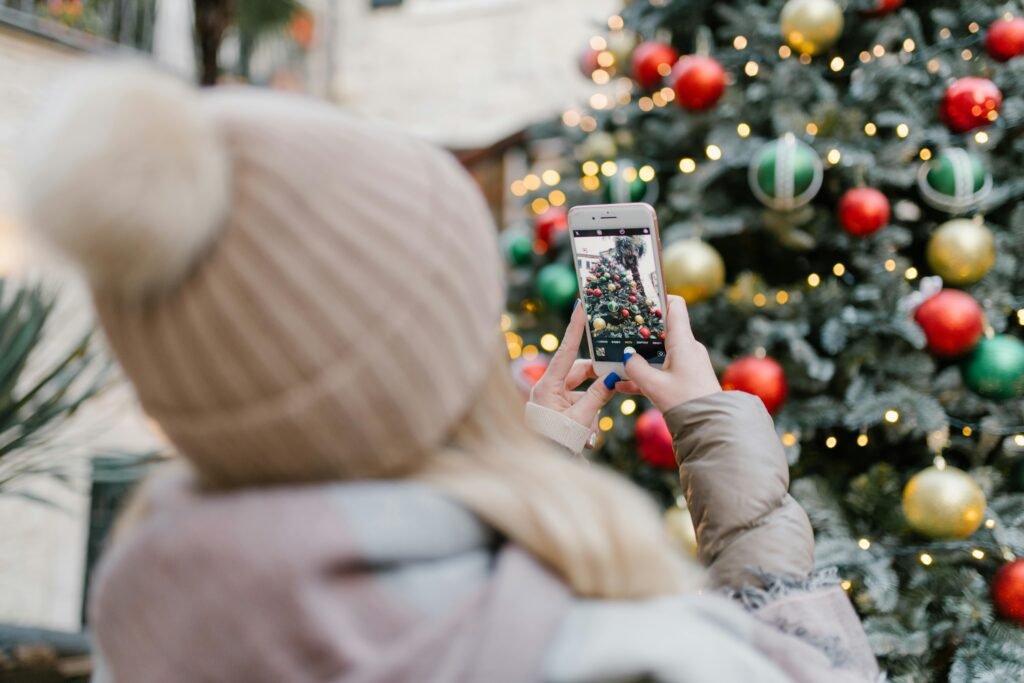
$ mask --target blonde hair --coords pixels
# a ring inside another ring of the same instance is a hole
[[[575,459],[566,452],[529,431],[522,420],[524,402],[512,380],[503,352],[468,414],[456,428],[447,445],[412,477],[427,482],[459,500],[487,523],[549,565],[580,596],[606,598],[640,598],[698,589],[703,584],[703,573],[697,564],[674,550],[652,500],[623,478],[606,470]]]

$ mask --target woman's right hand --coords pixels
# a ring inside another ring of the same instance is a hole
[[[685,402],[721,391],[721,387],[710,361],[706,348],[693,337],[685,301],[679,296],[669,296],[666,337],[666,360],[662,369],[653,368],[640,354],[630,353],[624,358],[629,381],[619,383],[617,390],[629,393],[642,393],[663,413]]]

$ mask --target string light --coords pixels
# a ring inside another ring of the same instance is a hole
[[[747,38],[741,35],[737,35],[733,41],[733,47],[738,50],[741,50],[746,48],[748,44]]]
[[[973,429],[969,426],[965,425],[962,429],[962,434],[966,437],[970,437],[973,433]]]
[[[832,165],[838,164],[841,159],[841,153],[838,149],[832,148],[827,154],[827,161]]]
[[[519,358],[522,354],[522,347],[519,343],[509,342],[507,345],[509,357],[511,360],[515,360]]]
[[[758,307],[762,307],[766,305],[767,301],[767,297],[762,293],[756,293],[753,298],[753,303]]]
[[[598,425],[600,430],[606,432],[611,430],[614,426],[614,422],[612,418],[608,416],[603,416],[599,421]]]
[[[869,550],[871,546],[871,542],[866,538],[860,538],[858,541],[858,546],[863,550]]]
[[[580,183],[582,188],[587,191],[595,191],[600,187],[600,183],[599,179],[595,176],[586,176],[580,179]]]
[[[740,138],[747,138],[751,132],[751,128],[746,122],[742,122],[737,125],[737,133]]]
[[[932,152],[927,148],[922,148],[919,152],[919,158],[925,161],[929,160],[932,156]]]
[[[837,438],[833,436],[828,436],[825,441],[826,448],[832,449],[836,447],[837,443]]]
[[[511,316],[506,313],[502,313],[500,320],[500,326],[503,331],[509,331],[512,323]]]
[[[566,197],[564,193],[560,190],[554,190],[548,194],[548,199],[549,203],[553,206],[560,206],[564,205],[566,201]]]
[[[756,77],[759,72],[759,66],[756,62],[751,60],[745,64],[744,69],[745,74],[749,77]]]
[[[987,529],[991,529],[995,528],[996,524],[996,520],[992,518],[990,518],[985,521],[984,525]]]
[[[783,435],[781,440],[784,446],[790,447],[795,445],[798,440],[797,435],[791,432],[787,432],[783,434]]]
[[[607,47],[607,42],[603,37],[599,36],[595,36],[590,39],[589,44],[591,48],[596,51],[604,51]]]
[[[654,107],[654,101],[649,97],[644,96],[640,98],[638,102],[638,106],[642,111],[647,112],[651,111]]]
[[[1024,326],[1024,309],[1019,309],[1018,311],[1017,309],[1018,324]]]
[[[984,550],[977,548],[971,551],[971,556],[978,560],[983,560],[985,556]]]
[[[961,58],[965,61],[970,61],[973,57],[973,52],[969,49],[965,48],[961,53]]]
[[[897,264],[894,259],[887,259],[884,264],[884,269],[889,272],[895,271]]]
[[[813,288],[819,286],[821,280],[820,276],[816,273],[811,273],[807,278],[808,284]]]
[[[615,58],[614,54],[606,50],[598,53],[596,60],[599,66],[606,68],[612,67],[615,63]]]
[[[880,44],[876,44],[872,49],[872,53],[876,58],[880,58],[884,56],[886,52],[884,47]]]
[[[627,166],[622,169],[622,176],[625,181],[630,182],[635,181],[638,177],[638,172],[636,168],[632,166]]]
[[[550,206],[549,202],[544,198],[535,198],[531,203],[531,208],[536,214],[540,214],[547,210]]]
[[[935,74],[940,70],[941,66],[941,62],[936,58],[931,58],[927,63],[926,67],[929,73]]]
[[[523,178],[523,182],[527,190],[534,191],[540,188],[541,184],[541,178],[535,174],[529,174]]]
[[[811,54],[803,53],[799,56],[799,60],[801,64],[808,65],[812,62]]]
[[[792,53],[791,49],[786,45],[780,46],[778,51],[779,55],[782,59],[787,59],[791,57]]]
[[[696,168],[696,163],[693,159],[688,157],[685,157],[680,160],[679,164],[679,168],[681,172],[685,174],[689,174],[693,172]]]
[[[591,132],[597,129],[597,122],[595,118],[589,115],[582,118],[580,124],[580,128],[585,132]]]
[[[877,126],[872,122],[867,122],[864,127],[864,131],[866,135],[870,136],[874,136],[877,132]]]
[[[562,118],[563,123],[567,126],[572,127],[579,125],[580,121],[580,114],[574,110],[569,110],[564,112]]]
[[[951,32],[948,27],[944,27],[940,29],[939,34],[940,38],[944,40],[948,40],[951,36]]]
[[[909,134],[909,127],[906,123],[901,123],[896,127],[895,131],[897,136],[901,138],[906,138]]]
[[[869,441],[868,435],[866,433],[862,433],[857,436],[856,442],[859,447],[865,447],[868,445]]]
[[[620,410],[622,414],[627,416],[633,414],[635,411],[637,406],[635,401],[632,399],[625,399],[620,406]]]
[[[870,53],[866,51],[862,51],[858,57],[862,63],[866,63],[870,62],[871,58]]]
[[[789,299],[789,294],[785,290],[781,290],[776,293],[775,298],[777,303],[781,305],[786,304]]]
[[[917,269],[912,266],[906,269],[904,275],[907,280],[913,280],[917,278],[919,274]]]
[[[549,186],[553,186],[559,183],[561,178],[559,173],[552,169],[548,169],[543,172],[541,176],[543,182]]]
[[[613,15],[608,18],[607,23],[610,29],[614,31],[617,31],[622,29],[624,25],[624,22],[621,16],[617,15]]]
[[[898,411],[893,409],[887,410],[884,415],[884,419],[891,424],[894,424],[899,421],[900,415]]]
[[[511,185],[511,191],[514,196],[520,197],[524,196],[528,192],[527,188],[525,184],[522,180],[515,180]]]
[[[831,60],[830,67],[833,72],[839,72],[845,67],[845,62],[842,57],[836,56]]]
[[[1014,436],[1014,442],[1017,446],[1024,447],[1024,434],[1018,434]]]
[[[589,102],[592,108],[599,110],[603,109],[607,106],[608,102],[607,96],[603,93],[594,93],[590,98]]]
[[[656,107],[661,107],[665,106],[666,102],[660,91],[652,94],[651,98],[653,102]]]
[[[832,271],[835,276],[840,277],[844,275],[846,271],[844,264],[840,263],[836,263],[833,267]]]
[[[539,349],[534,345],[530,344],[522,348],[522,357],[527,360],[531,360],[535,358],[539,355]]]
[[[925,566],[929,566],[933,563],[933,559],[931,555],[927,553],[921,553],[919,557],[920,563]]]
[[[980,27],[978,23],[973,21],[968,25],[968,29],[970,33],[977,33],[980,29]]]
[[[978,131],[975,135],[975,139],[977,143],[981,144],[985,144],[989,141],[989,137],[987,132],[983,131]]]
[[[639,179],[645,182],[649,182],[654,179],[655,175],[655,171],[653,167],[649,165],[644,165],[639,169],[638,174]]]
[[[618,170],[618,165],[613,161],[609,160],[602,163],[600,167],[600,170],[603,175],[609,177],[614,175]]]
[[[818,131],[818,126],[814,122],[810,122],[806,125],[805,130],[808,134],[813,136],[817,135]]]
[[[599,170],[599,166],[596,162],[592,160],[588,160],[582,164],[582,172],[587,176],[594,176],[598,174]]]
[[[661,93],[666,102],[671,102],[675,100],[675,91],[670,87],[667,86],[662,88]],[[658,67],[659,71],[663,76],[667,76],[671,71],[671,67],[667,64],[663,64]]]
[[[610,74],[603,69],[596,69],[591,75],[593,82],[598,85],[603,85],[607,84],[610,80]]]
[[[542,349],[548,352],[553,352],[559,347],[559,341],[558,337],[551,333],[547,333],[542,336],[540,340],[540,345]]]
[[[903,43],[903,50],[907,52],[913,52],[916,48],[916,44],[912,38],[906,38]]]
[[[848,580],[841,580],[840,585],[844,591],[850,591],[852,587],[852,582]]]
[[[722,155],[721,149],[717,145],[709,144],[706,148],[705,152],[707,157],[712,160],[719,160]]]

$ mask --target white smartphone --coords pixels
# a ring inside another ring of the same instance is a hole
[[[640,203],[576,206],[568,212],[568,226],[574,261],[580,289],[580,298],[588,316],[587,339],[591,357],[598,376],[615,371],[623,378],[627,376],[623,362],[624,351],[629,347],[655,365],[663,365],[665,358],[666,298],[662,273],[660,241],[656,213],[651,205]]]

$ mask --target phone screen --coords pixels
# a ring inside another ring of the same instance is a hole
[[[661,284],[658,280],[657,253],[651,228],[576,229],[572,231],[576,255],[576,265],[582,286],[582,296],[590,327],[595,361],[622,362],[624,349],[631,347],[650,362],[661,363],[665,361],[665,307],[661,297]]]

